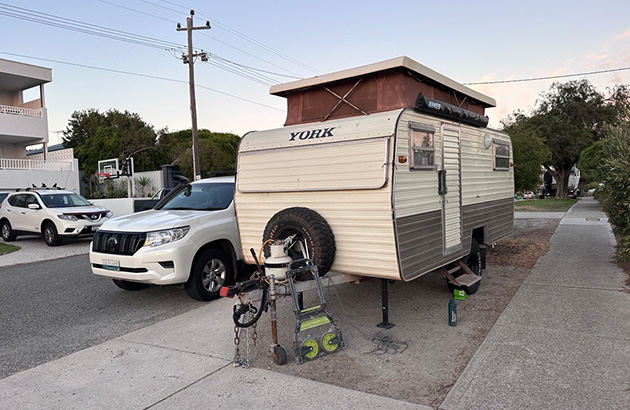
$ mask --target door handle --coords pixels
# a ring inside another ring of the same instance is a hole
[[[438,170],[438,194],[441,195],[446,195],[448,191],[446,184],[446,170]]]

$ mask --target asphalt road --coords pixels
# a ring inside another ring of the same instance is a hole
[[[188,297],[181,286],[153,287],[137,292],[124,291],[115,286],[110,279],[95,276],[91,272],[87,254],[42,262],[0,268],[0,379],[133,331],[204,305]]]

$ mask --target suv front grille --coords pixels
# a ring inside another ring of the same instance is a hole
[[[92,249],[94,252],[123,255],[132,255],[140,249],[144,244],[146,237],[146,233],[111,232],[99,230],[94,234]]]

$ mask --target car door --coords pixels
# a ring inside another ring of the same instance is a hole
[[[6,216],[9,220],[10,223],[13,230],[24,230],[25,222],[24,220],[26,203],[26,194],[18,194],[14,195],[7,199],[7,203]]]
[[[23,211],[24,219],[24,230],[31,232],[40,232],[40,228],[42,217],[43,210],[42,206],[38,200],[37,195],[33,194],[26,194],[26,200],[25,207]],[[33,203],[39,207],[36,209],[30,209],[28,205],[32,205]]]

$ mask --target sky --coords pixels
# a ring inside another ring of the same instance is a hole
[[[94,108],[102,112],[112,109],[133,112],[155,128],[175,131],[191,127],[187,65],[180,58],[187,41],[185,32],[176,31],[176,22],[185,26],[190,9],[195,9],[194,26],[202,26],[210,19],[212,29],[193,32],[194,48],[207,52],[210,62],[195,61],[198,127],[241,135],[249,131],[281,127],[286,117],[286,99],[269,95],[270,83],[282,83],[369,64],[404,55],[460,83],[525,79],[630,67],[630,1],[448,1],[320,1],[282,0],[267,1],[115,0],[0,0],[0,58],[52,68],[53,81],[45,86],[51,145],[59,142],[73,112]],[[517,109],[528,112],[553,82],[587,78],[600,92],[621,83],[630,84],[630,70],[550,80],[469,86],[495,99],[498,107],[487,110],[492,128],[500,128],[500,121]],[[143,36],[152,46],[141,45],[57,27],[59,20],[83,31],[97,29],[102,33],[117,30],[122,37]],[[245,66],[264,71],[250,71],[244,76],[233,72]],[[31,21],[45,12],[44,24]],[[38,98],[34,90],[25,97]]]

